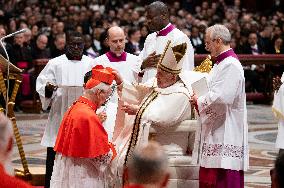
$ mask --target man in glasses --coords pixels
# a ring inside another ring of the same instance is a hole
[[[209,91],[202,96],[192,95],[192,102],[196,108],[200,117],[201,127],[200,146],[200,161],[199,184],[199,188],[240,188],[244,187],[244,171],[248,169],[248,134],[246,102],[245,85],[245,81],[243,68],[237,56],[230,47],[231,35],[228,29],[223,25],[216,24],[206,29],[205,44],[206,48],[211,54],[211,56],[216,57],[216,62],[213,68],[210,72],[207,81]]]
[[[53,149],[56,139],[60,123],[62,120],[64,114],[68,108],[78,97],[82,95],[84,79],[85,73],[91,70],[91,62],[94,60],[84,55],[83,56],[84,42],[83,37],[80,33],[71,31],[70,33],[67,33],[66,42],[65,54],[62,55],[50,60],[38,76],[36,83],[36,89],[41,99],[42,107],[45,111],[50,105],[51,107],[47,123],[41,143],[42,145],[47,147],[46,173],[45,180],[45,187],[49,187],[49,184],[52,173],[55,155]]]

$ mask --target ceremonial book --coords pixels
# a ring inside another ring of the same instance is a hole
[[[192,89],[197,96],[199,97],[203,95],[204,95],[209,92],[209,91],[206,78],[204,77],[200,79],[191,84],[192,88]]]

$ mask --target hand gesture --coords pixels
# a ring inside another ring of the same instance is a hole
[[[98,114],[97,115],[99,118],[102,124],[105,120],[106,120],[107,116],[106,112],[101,112]]]
[[[51,98],[53,94],[54,91],[57,90],[58,86],[49,82],[47,82],[45,88],[45,97],[47,98]]]
[[[126,113],[130,115],[136,115],[137,111],[138,111],[139,107],[138,105],[128,104],[123,104],[121,109]]]
[[[158,55],[157,56],[155,51],[152,53],[142,62],[141,69],[144,69],[150,67],[157,67],[157,65],[161,55],[160,54]]]
[[[123,80],[119,73],[115,70],[113,70],[112,73],[115,77],[116,84],[119,85],[123,82]]]

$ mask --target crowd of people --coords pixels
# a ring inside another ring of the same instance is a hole
[[[32,77],[24,81],[25,88],[21,95],[20,99],[31,98],[31,94],[35,87],[35,80],[38,73],[33,74],[34,61],[38,59],[48,59],[56,57],[64,53],[66,38],[65,34],[70,30],[75,30],[83,34],[85,42],[84,50],[84,54],[93,58],[103,54],[108,51],[108,46],[106,42],[106,30],[111,26],[117,25],[122,27],[127,37],[127,41],[125,51],[137,55],[140,53],[143,48],[146,37],[150,33],[146,25],[145,9],[146,1],[129,1],[125,2],[112,0],[107,2],[95,0],[90,1],[84,0],[58,1],[55,0],[43,1],[32,0],[28,1],[7,1],[3,0],[1,3],[2,11],[0,8],[0,37],[23,28],[27,28],[26,32],[11,38],[5,39],[5,44],[12,63],[28,72]],[[284,16],[280,3],[271,3],[271,11],[253,11],[244,6],[245,3],[238,0],[232,1],[217,0],[208,2],[183,0],[179,1],[170,2],[170,21],[174,25],[188,36],[193,46],[195,54],[205,54],[209,53],[205,50],[204,37],[206,27],[217,23],[221,23],[227,26],[232,33],[231,47],[235,50],[237,54],[283,54]],[[257,81],[262,73],[259,67],[249,67],[246,76],[252,82],[252,86],[248,83],[247,91],[262,91]],[[6,56],[1,46],[0,54]]]
[[[156,183],[160,187],[165,187],[169,177],[166,165],[165,155],[155,143],[147,148],[150,126],[157,131],[157,139],[169,155],[184,154],[184,149],[172,138],[168,138],[167,143],[161,140],[158,133],[165,133],[172,127],[188,119],[194,118],[192,111],[195,107],[201,125],[193,147],[198,151],[194,160],[199,161],[199,187],[244,187],[244,173],[248,168],[248,132],[246,108],[245,76],[260,68],[242,67],[236,53],[258,54],[283,52],[284,14],[275,5],[273,17],[249,12],[241,7],[240,1],[228,2],[222,0],[195,4],[191,1],[174,1],[170,7],[158,0],[144,7],[144,1],[132,2],[109,1],[105,4],[99,1],[41,1],[31,0],[29,1],[12,1],[4,2],[5,11],[0,12],[3,23],[0,28],[2,36],[25,27],[26,31],[6,40],[5,45],[12,63],[24,70],[23,75],[29,75],[22,85],[21,96],[29,96],[27,85],[38,92],[43,108],[50,108],[48,120],[41,144],[47,147],[46,176],[45,187],[107,187],[125,187],[137,184],[147,184],[143,187],[153,187]],[[209,74],[193,72],[194,62],[194,54],[208,53],[217,60]],[[207,91],[201,95],[192,84],[194,79],[199,79],[203,76],[207,84],[198,86],[206,87]],[[39,75],[34,74],[34,60],[49,60]],[[134,168],[146,167],[150,171],[158,171],[157,179],[155,173],[149,177],[138,175]],[[156,164],[159,168],[154,170],[150,164]],[[144,158],[148,158],[151,163],[145,164]]]

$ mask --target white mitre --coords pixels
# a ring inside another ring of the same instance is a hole
[[[166,72],[168,72],[174,74],[178,74],[180,73],[182,69],[183,61],[180,60],[184,57],[187,47],[186,43],[183,43],[179,45],[172,47],[171,45],[171,41],[169,40],[159,61],[158,66],[161,69]]]

